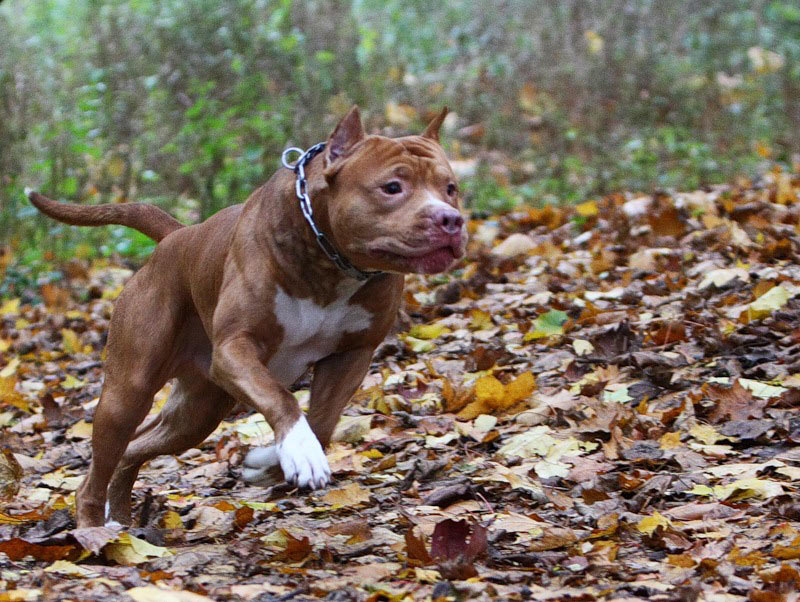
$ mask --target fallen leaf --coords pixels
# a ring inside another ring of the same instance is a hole
[[[213,599],[190,591],[168,589],[163,587],[153,586],[137,586],[125,591],[125,594],[137,602],[209,602]]]
[[[669,519],[661,514],[657,510],[651,515],[646,517],[639,521],[637,525],[637,531],[646,535],[652,535],[658,527],[666,528],[672,524]]]
[[[369,502],[370,498],[370,491],[353,482],[342,488],[329,490],[322,498],[322,501],[329,505],[338,506],[349,507]]]

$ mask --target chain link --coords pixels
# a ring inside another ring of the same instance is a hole
[[[318,244],[328,258],[341,270],[351,277],[363,282],[373,276],[383,273],[378,271],[363,271],[355,267],[337,251],[335,247],[319,229],[313,218],[313,211],[310,198],[307,191],[308,186],[304,167],[318,154],[324,150],[326,143],[321,142],[304,151],[296,147],[285,149],[281,156],[281,161],[284,167],[293,171],[296,175],[295,192],[300,204],[301,211],[315,236]],[[293,164],[288,161],[291,154],[299,154],[297,161]]]

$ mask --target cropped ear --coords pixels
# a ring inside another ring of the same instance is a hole
[[[425,130],[422,134],[422,136],[433,140],[439,143],[439,131],[445,118],[450,110],[445,106],[437,116],[430,122]]]
[[[324,158],[325,160],[325,168],[329,167],[339,159],[349,153],[356,144],[362,140],[365,136],[358,107],[354,105],[346,115],[340,121],[327,141]]]

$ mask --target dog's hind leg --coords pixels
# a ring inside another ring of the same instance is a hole
[[[179,300],[169,298],[171,291],[160,284],[151,264],[147,264],[133,277],[117,300],[112,318],[107,349],[104,386],[93,420],[92,459],[87,476],[81,484],[76,495],[78,527],[102,526],[105,521],[105,509],[108,484],[120,459],[138,427],[151,408],[154,396],[175,370],[175,345],[184,317]]]
[[[160,455],[181,453],[205,440],[232,408],[235,402],[226,392],[199,374],[178,378],[161,412],[148,423],[148,427],[130,442],[115,472],[108,489],[109,513],[108,519],[127,525],[131,523],[131,492],[141,466],[146,462]]]
[[[78,527],[101,526],[105,521],[105,507],[107,486],[116,466],[137,426],[152,405],[154,391],[148,388],[141,388],[111,381],[107,378],[93,419],[92,460],[89,470],[76,495]]]

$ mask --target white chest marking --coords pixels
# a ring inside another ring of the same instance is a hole
[[[275,316],[283,331],[283,339],[278,349],[268,362],[268,368],[271,374],[285,386],[291,385],[316,361],[331,354],[335,350],[343,334],[361,331],[370,327],[373,314],[358,304],[350,304],[349,300],[363,283],[342,282],[337,290],[338,295],[334,301],[325,306],[320,306],[310,299],[290,297],[282,288],[277,287],[275,301]]]

